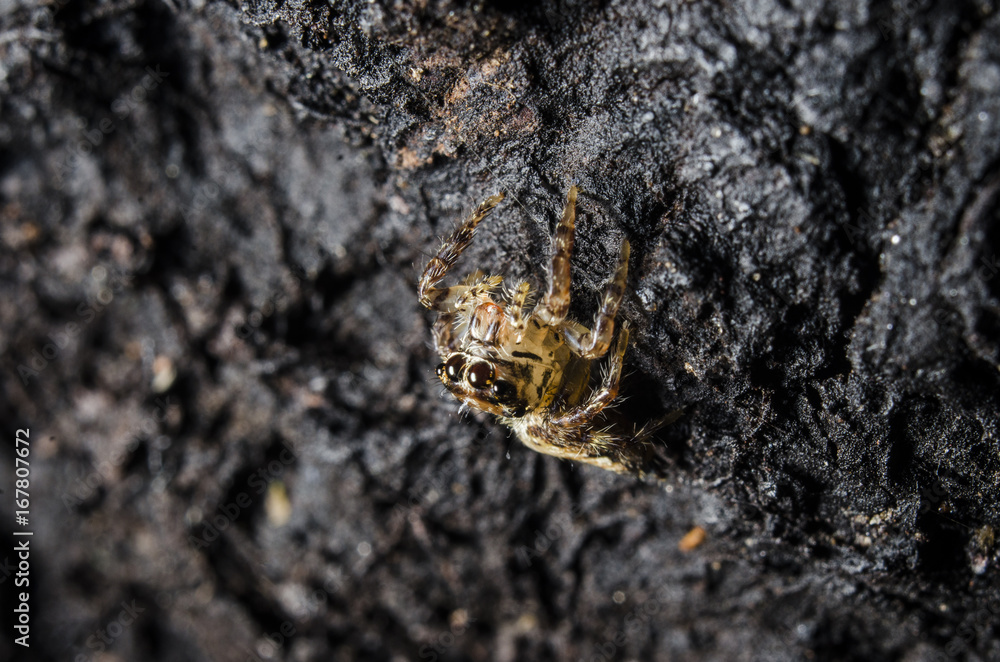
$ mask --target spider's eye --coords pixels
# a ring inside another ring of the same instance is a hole
[[[511,402],[515,399],[517,394],[516,389],[509,381],[499,380],[492,385],[492,392],[498,403],[502,404],[506,404]]]
[[[468,371],[467,380],[470,386],[477,389],[489,387],[494,378],[494,371],[492,365],[483,361],[472,364]]]
[[[461,355],[457,354],[449,358],[447,362],[443,364],[439,371],[439,377],[442,371],[447,378],[453,381],[458,379],[465,365],[465,358]]]

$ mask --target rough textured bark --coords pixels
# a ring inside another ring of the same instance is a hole
[[[1000,522],[1000,262],[1000,19],[992,2],[753,4],[548,0],[530,3],[370,2],[69,2],[0,4],[0,313],[3,521],[13,521],[14,429],[31,429],[32,652],[37,660],[95,659],[101,647],[123,660],[436,659],[1000,660],[997,526]],[[629,289],[621,313],[634,329],[624,388],[633,411],[654,416],[683,407],[685,416],[662,432],[666,469],[661,478],[640,481],[530,453],[485,418],[460,418],[434,379],[429,316],[416,303],[416,278],[441,236],[490,193],[508,192],[462,263],[541,283],[552,229],[572,183],[582,187],[573,269],[574,317],[590,320],[623,237],[633,245]],[[682,552],[677,543],[696,525],[708,532],[704,543]],[[3,639],[0,657],[20,652]]]

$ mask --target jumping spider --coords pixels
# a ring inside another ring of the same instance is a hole
[[[625,291],[630,247],[626,240],[621,246],[617,267],[607,287],[592,329],[567,318],[570,304],[570,262],[574,240],[577,187],[571,188],[555,238],[547,291],[539,304],[532,306],[532,289],[528,282],[501,288],[502,277],[477,271],[456,285],[436,288],[473,239],[476,228],[504,198],[503,192],[488,198],[456,229],[426,266],[417,288],[421,304],[440,314],[433,327],[435,346],[442,360],[436,372],[443,385],[467,407],[497,415],[531,449],[557,457],[577,460],[620,473],[641,471],[654,453],[649,436],[658,424],[636,431],[611,408],[618,396],[623,356],[628,344],[628,324],[624,323],[612,347],[615,318]],[[599,379],[591,380],[592,366],[610,350],[610,357]]]

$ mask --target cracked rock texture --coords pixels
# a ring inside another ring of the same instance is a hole
[[[239,6],[199,0],[0,2],[0,317],[3,522],[13,522],[15,430],[30,429],[31,650],[0,639],[0,659],[67,660],[1000,660],[1000,418],[1000,21],[995,2],[722,3],[564,0],[517,2],[251,0]],[[509,193],[460,264],[539,282],[564,196],[573,182],[583,188],[573,269],[575,317],[589,320],[622,239],[633,242],[630,285],[620,316],[633,324],[625,406],[651,418],[681,408],[684,416],[662,432],[663,475],[640,480],[533,454],[484,416],[461,417],[434,379],[429,314],[416,304],[415,280],[441,236],[488,194]],[[15,539],[4,525],[2,590],[13,605]],[[15,624],[8,608],[0,616],[6,634]]]

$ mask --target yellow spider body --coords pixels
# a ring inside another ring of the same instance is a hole
[[[539,303],[533,306],[531,286],[525,281],[511,289],[503,288],[501,276],[487,276],[478,271],[453,287],[436,287],[472,240],[477,226],[505,196],[498,194],[487,199],[444,243],[425,268],[418,290],[421,303],[440,315],[434,326],[435,345],[442,360],[436,373],[448,391],[466,406],[493,414],[515,431],[525,445],[545,454],[581,461],[618,472],[639,471],[652,454],[648,431],[626,433],[610,407],[617,398],[623,358],[628,342],[628,327],[622,327],[612,349],[614,322],[626,286],[629,243],[623,242],[617,266],[591,329],[567,318],[570,300],[570,265],[575,227],[576,187],[572,187],[556,234],[547,292]],[[591,379],[592,365],[610,353],[602,378],[595,385]]]

